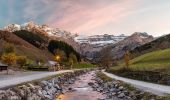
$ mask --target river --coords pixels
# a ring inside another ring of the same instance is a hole
[[[60,95],[55,99],[58,100],[98,100],[104,98],[105,98],[105,94],[104,96],[103,94],[96,91],[93,91],[93,87],[92,89],[88,84],[88,83],[93,82],[94,82],[93,78],[95,74],[95,72],[93,71],[88,73],[87,73],[83,75],[79,76],[77,81],[75,81],[75,83],[69,86],[72,90]]]

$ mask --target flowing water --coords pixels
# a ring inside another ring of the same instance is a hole
[[[83,75],[79,76],[79,80],[78,80],[73,84],[70,86],[68,87],[71,87],[73,90],[60,95],[55,99],[58,100],[98,100],[100,98],[104,98],[105,96],[103,94],[96,91],[92,91],[94,90],[87,84],[90,82],[94,82],[93,77],[95,74],[95,72],[93,71],[88,73],[87,73]]]

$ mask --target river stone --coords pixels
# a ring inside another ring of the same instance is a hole
[[[28,86],[32,89],[35,89],[35,86],[33,84],[29,83],[28,82]]]
[[[124,89],[123,85],[122,87],[121,85],[118,89],[121,91]]]
[[[95,84],[93,82],[89,82],[88,84],[89,86],[93,86]]]
[[[16,95],[12,96],[10,96],[9,95],[8,100],[21,100],[21,97],[20,97]]]
[[[112,92],[112,95],[115,96],[117,94],[114,92]]]
[[[56,83],[54,87],[58,89],[61,89],[59,85],[57,84]]]
[[[43,95],[47,95],[47,91],[43,90],[42,93]]]
[[[6,92],[7,91],[0,90],[0,100],[6,100],[5,97],[6,99],[6,94],[5,96]]]
[[[40,98],[39,96],[35,94],[32,94],[28,96],[27,100],[41,100],[41,96]]]
[[[42,81],[40,82],[42,86],[43,87],[48,85],[48,82],[46,81]]]
[[[120,93],[118,96],[118,98],[122,98],[126,95],[124,93]]]

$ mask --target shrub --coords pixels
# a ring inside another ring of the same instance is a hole
[[[15,54],[16,53],[9,53],[7,54],[3,54],[1,58],[3,62],[9,65],[15,64],[16,62],[16,58],[17,58]]]
[[[21,68],[22,67],[25,65],[26,65],[27,61],[27,58],[24,56],[18,56],[17,59],[17,64],[19,64]]]

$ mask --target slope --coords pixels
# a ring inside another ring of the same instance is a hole
[[[41,50],[38,48],[27,42],[21,38],[10,32],[6,31],[0,31],[0,52],[2,53],[3,48],[6,43],[8,42],[14,44],[14,47],[15,45],[17,55],[24,55],[28,57],[30,59],[34,60],[38,60],[43,59],[41,60],[53,59],[53,55],[49,52],[47,51],[49,50]]]

